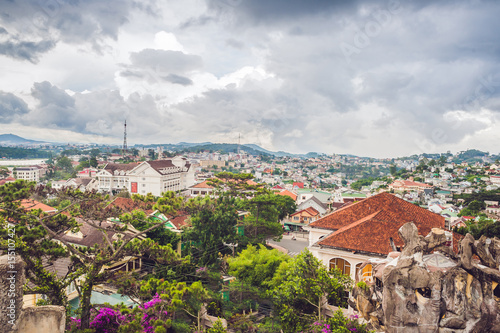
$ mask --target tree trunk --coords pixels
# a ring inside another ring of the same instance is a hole
[[[201,322],[200,317],[201,315],[201,311],[198,311],[197,316],[198,314],[197,319],[197,323],[198,329],[197,327],[198,332],[201,332]]]
[[[256,218],[255,233],[255,237],[257,237],[258,222],[259,216],[260,205],[257,205]]]
[[[321,303],[322,299],[322,297],[319,297],[318,306],[318,321],[321,321],[321,307],[322,303],[321,305],[322,301]]]
[[[90,325],[91,295],[94,283],[94,280],[97,274],[95,270],[95,265],[91,272],[88,274],[82,287],[80,302],[81,316],[81,330],[88,329]]]

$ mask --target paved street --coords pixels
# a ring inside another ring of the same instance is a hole
[[[296,234],[296,240],[292,240],[292,233],[289,235],[284,235],[281,241],[277,242],[270,240],[269,239],[269,243],[278,245],[284,248],[290,252],[287,253],[291,256],[294,256],[300,253],[303,249],[307,247],[308,243],[308,234]]]

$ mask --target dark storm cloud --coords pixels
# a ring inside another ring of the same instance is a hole
[[[194,27],[204,26],[215,21],[215,18],[211,16],[207,15],[200,15],[202,16],[198,17],[191,18],[180,24],[179,28],[182,29],[186,29]]]
[[[0,34],[7,34],[8,33],[6,29],[2,27],[0,27]]]
[[[26,114],[30,111],[27,104],[23,100],[16,96],[11,93],[8,93],[0,91],[0,123],[9,123],[13,121],[18,119],[19,116]]]
[[[297,0],[276,0],[272,1],[264,0],[206,0],[209,8],[218,12],[222,12],[230,10],[253,22],[271,22],[275,21],[288,20],[307,15],[326,14],[333,12],[349,12],[355,9],[360,1],[328,0],[315,0],[311,1]]]
[[[193,84],[193,81],[190,79],[186,77],[178,75],[172,74],[163,77],[163,79],[169,82],[174,84],[178,84],[184,86],[188,86]]]
[[[132,70],[123,70],[125,71],[120,71],[119,75],[123,77],[127,77],[142,78],[143,76],[140,72]]]
[[[22,0],[20,1],[4,1],[0,9],[0,23],[14,36],[21,36],[40,41],[41,47],[35,49],[30,45],[18,45],[14,43],[4,46],[14,49],[8,53],[4,52],[2,54],[16,57],[22,60],[35,61],[39,53],[47,52],[60,40],[70,44],[90,44],[94,50],[100,51],[108,38],[117,39],[119,28],[126,23],[132,10],[142,10],[146,12],[153,12],[150,5],[146,3],[141,4],[126,0],[110,1],[91,0],[87,1],[59,0],[46,1],[30,0]],[[58,36],[59,40],[53,40],[54,36]]]
[[[48,40],[37,42],[19,41],[12,40],[4,42],[0,42],[0,54],[13,58],[22,60],[26,60],[32,63],[37,63],[39,60],[39,56],[54,48],[56,44],[52,41]]]
[[[40,83],[34,83],[33,87],[31,90],[31,95],[38,100],[38,105],[36,109],[26,117],[30,123],[43,126],[55,128],[73,129],[75,130],[82,129],[80,125],[77,121],[78,114],[75,108],[75,100],[63,90],[51,84],[50,82],[45,81]]]
[[[123,120],[127,118],[127,123],[133,124],[131,131],[136,137],[147,127],[148,133],[152,135],[159,133],[165,124],[157,108],[154,99],[149,95],[141,96],[133,93],[128,99],[124,99],[117,90],[103,90],[86,94],[78,93],[70,96],[63,90],[49,82],[34,83],[31,91],[32,96],[39,102],[33,110],[29,110],[23,100],[11,94],[0,93],[0,122],[10,122],[17,121],[25,125],[30,125],[45,128],[74,131],[78,133],[91,134],[108,137],[119,136],[123,133]],[[156,119],[155,123],[151,123],[151,119]]]

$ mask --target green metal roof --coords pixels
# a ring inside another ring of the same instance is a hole
[[[353,197],[357,198],[361,197],[362,198],[366,198],[366,194],[360,193],[342,193],[342,197]]]

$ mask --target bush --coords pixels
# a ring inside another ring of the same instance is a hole
[[[357,315],[353,315],[348,318],[344,317],[344,316],[341,310],[335,312],[334,317],[326,319],[326,321],[314,322],[307,331],[301,333],[350,333],[354,332],[359,333],[369,333],[374,332],[367,329],[367,325],[359,323]]]

